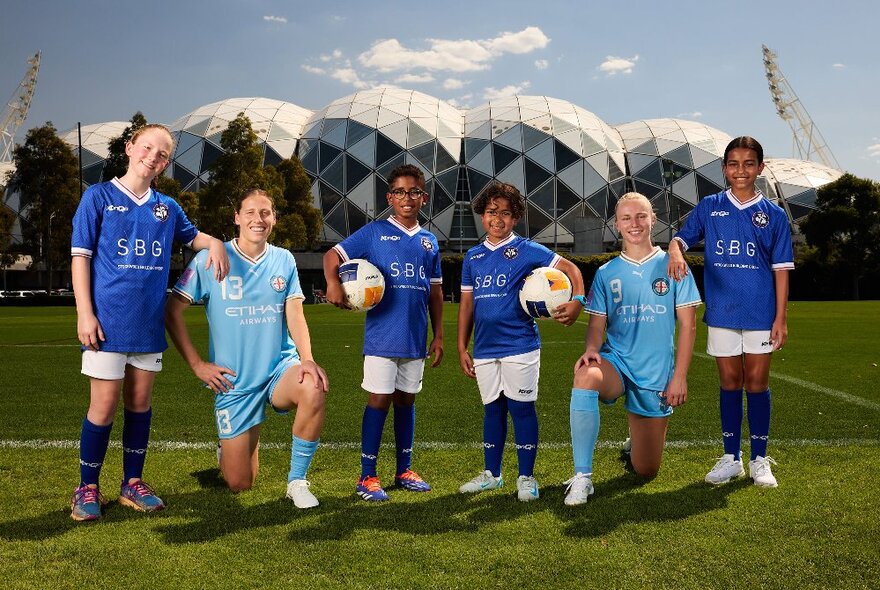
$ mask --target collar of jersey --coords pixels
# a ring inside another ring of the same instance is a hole
[[[387,219],[387,221],[394,225],[401,231],[411,237],[415,235],[419,232],[421,228],[419,223],[417,222],[413,228],[409,229],[404,226],[399,222],[392,216]]]
[[[625,260],[625,261],[637,266],[640,266],[651,260],[654,257],[663,252],[660,247],[655,245],[652,251],[646,256],[640,260],[636,260],[632,258],[627,256],[625,253],[621,252],[620,257]]]
[[[230,242],[235,253],[240,256],[244,260],[252,264],[258,263],[267,253],[269,249],[269,244],[267,243],[263,251],[256,258],[252,258],[243,252],[239,247],[237,242],[237,238],[233,238]]]
[[[151,188],[148,188],[144,194],[140,196],[136,195],[133,191],[124,186],[118,178],[114,178],[110,181],[118,190],[129,197],[136,205],[140,206],[146,203],[150,198],[153,192]]]
[[[755,196],[747,202],[742,203],[733,195],[731,190],[727,188],[726,195],[727,197],[734,206],[741,210],[745,209],[752,206],[758,202],[764,197],[760,190],[756,189]]]
[[[486,248],[493,251],[501,247],[506,245],[512,241],[517,237],[515,233],[511,232],[509,236],[497,244],[493,244],[488,241],[488,238],[485,239],[483,243]]]

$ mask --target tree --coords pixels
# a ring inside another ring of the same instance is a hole
[[[277,167],[284,181],[285,215],[291,215],[299,218],[302,224],[303,238],[294,240],[291,247],[296,249],[313,248],[319,244],[323,222],[321,211],[314,206],[310,189],[311,182],[298,158],[294,156],[279,163]],[[299,222],[290,222],[294,224],[299,228]]]
[[[817,192],[816,210],[812,211],[800,225],[800,229],[810,246],[814,247],[817,261],[829,269],[843,270],[850,279],[852,297],[859,300],[859,280],[880,269],[880,184],[869,179],[862,179],[848,173],[837,180],[821,187]]]
[[[16,215],[11,209],[3,204],[4,188],[0,185],[0,267],[4,267],[13,263],[16,257],[10,251],[12,243],[12,231]]]
[[[249,120],[242,111],[221,134],[221,143],[224,153],[218,157],[210,167],[210,180],[198,193],[199,212],[198,217],[198,228],[211,235],[227,240],[236,235],[235,227],[232,223],[236,200],[249,188],[260,188],[267,191],[276,201],[276,207],[283,207],[283,181],[280,174],[272,167],[262,168],[263,153]]]
[[[125,147],[135,131],[148,124],[147,120],[142,113],[139,111],[134,114],[130,120],[130,125],[124,130],[120,136],[113,139],[109,142],[109,154],[105,161],[102,176],[102,181],[108,181],[116,177],[121,177],[126,173],[128,166],[128,158],[125,152]]]
[[[13,152],[15,171],[9,182],[7,190],[17,190],[21,196],[21,205],[27,216],[27,223],[22,224],[23,245],[33,259],[32,265],[43,263],[49,271],[48,287],[52,289],[52,271],[55,266],[70,259],[70,247],[72,228],[71,221],[79,202],[81,189],[78,179],[78,163],[73,151],[59,136],[51,121],[42,126],[28,130],[24,144],[16,147]]]

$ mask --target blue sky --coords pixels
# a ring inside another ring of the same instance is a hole
[[[42,61],[35,97],[23,130],[51,120],[61,132],[76,125],[128,119],[139,109],[152,121],[168,123],[202,105],[231,97],[264,96],[314,109],[373,84],[388,83],[421,91],[464,107],[474,107],[511,92],[566,99],[594,113],[611,125],[647,118],[676,117],[700,121],[734,136],[748,134],[760,139],[769,157],[793,157],[791,129],[776,115],[763,70],[761,44],[777,52],[779,65],[845,171],[880,180],[880,52],[876,43],[880,4],[870,0],[727,2],[672,0],[661,2],[466,1],[408,2],[190,1],[0,0],[0,101],[8,100],[25,71],[27,57],[41,49]]]

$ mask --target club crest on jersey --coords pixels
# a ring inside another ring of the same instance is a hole
[[[764,211],[758,211],[753,214],[752,218],[752,222],[756,227],[761,228],[765,228],[769,223],[769,217]]]
[[[518,255],[518,249],[514,247],[509,247],[504,250],[503,254],[506,259],[511,260],[515,259]]]
[[[423,248],[427,251],[432,251],[433,249],[433,245],[430,240],[426,237],[422,237],[421,240],[421,244]]]
[[[286,287],[287,283],[286,279],[281,276],[273,276],[270,280],[270,286],[277,292],[283,292]]]
[[[166,204],[158,203],[153,206],[152,211],[154,216],[157,220],[161,222],[165,222],[168,218],[169,214],[169,210]]]
[[[669,291],[669,281],[665,278],[656,278],[652,283],[652,288],[654,292],[658,295],[662,296],[666,295]]]

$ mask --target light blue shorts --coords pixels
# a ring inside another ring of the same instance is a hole
[[[279,410],[272,405],[272,395],[276,386],[286,371],[292,367],[300,364],[299,359],[289,357],[279,362],[262,389],[246,393],[224,393],[215,395],[215,416],[219,439],[232,439],[246,432],[251,428],[265,421],[265,410],[267,403],[277,414],[287,414],[288,410]]]
[[[662,395],[662,391],[647,390],[639,387],[623,373],[618,366],[619,360],[602,355],[603,361],[610,363],[620,378],[624,386],[622,397],[625,397],[625,409],[630,412],[642,416],[656,418],[670,416],[673,412],[673,408],[666,403],[666,398]],[[616,403],[618,398],[611,400],[601,400],[605,404],[610,405]]]

